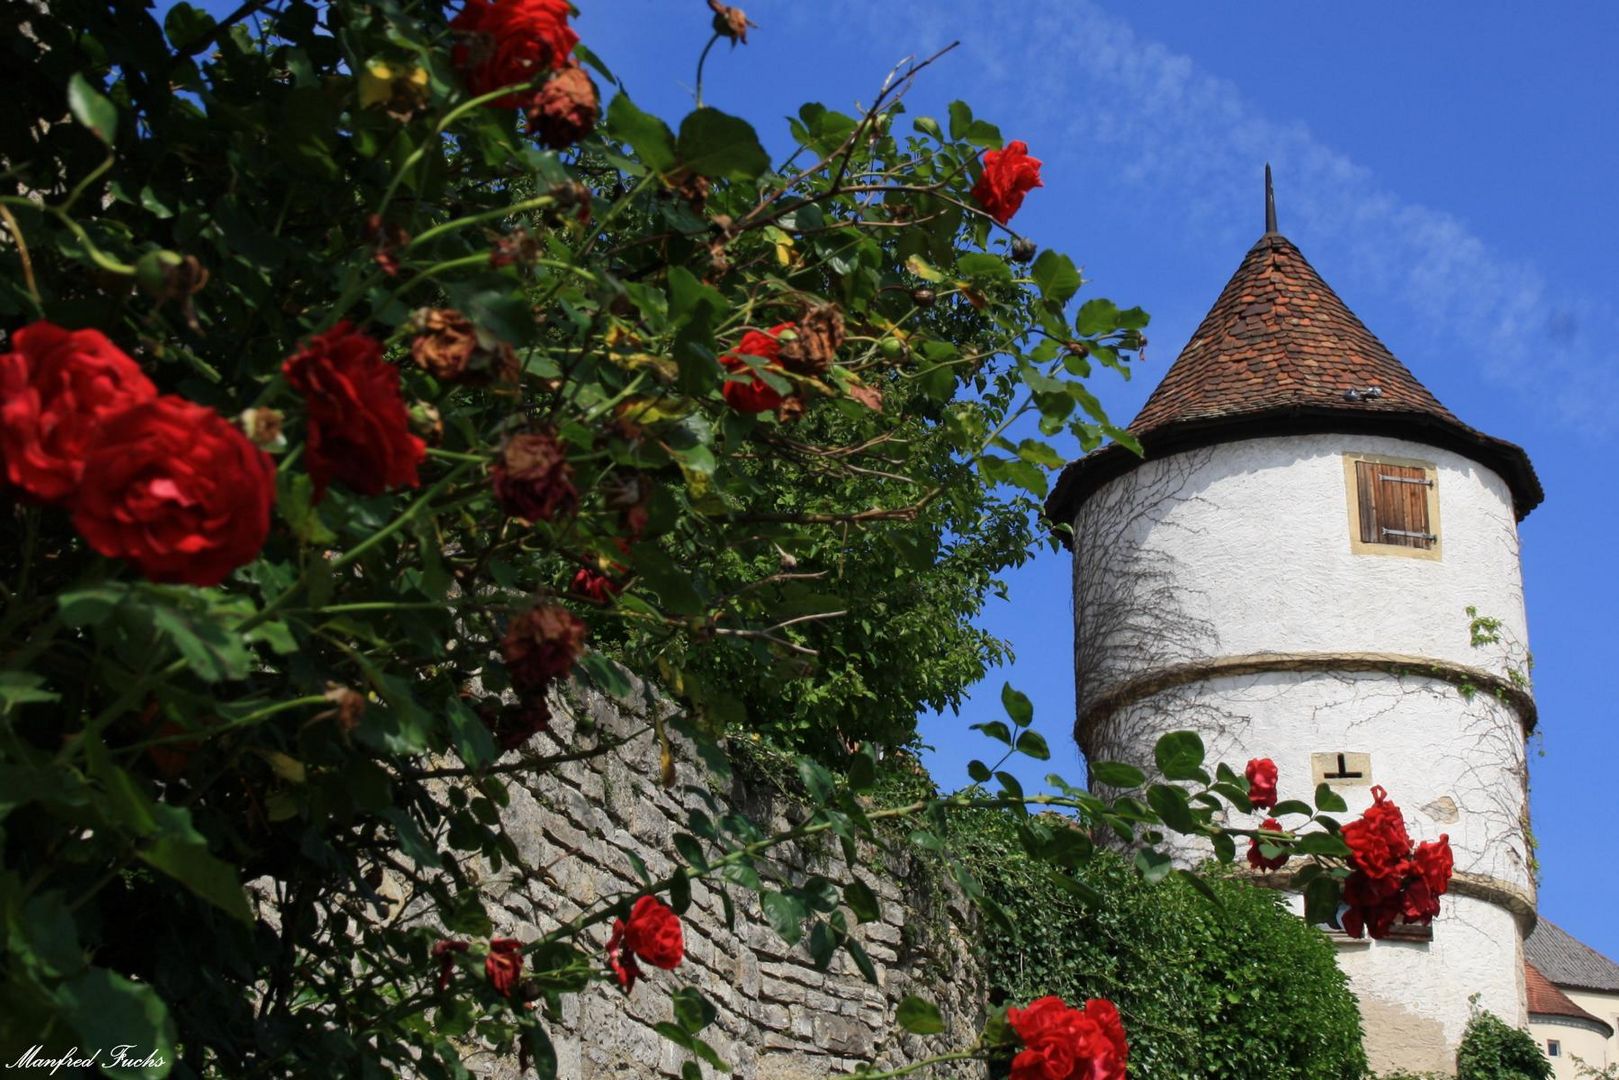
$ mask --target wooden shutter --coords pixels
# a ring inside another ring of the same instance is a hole
[[[1431,530],[1428,511],[1428,495],[1433,482],[1424,468],[1391,465],[1368,461],[1356,461],[1356,474],[1360,538],[1362,542],[1431,549],[1436,539]]]

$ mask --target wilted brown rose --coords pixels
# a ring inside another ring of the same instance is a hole
[[[824,374],[835,363],[837,350],[845,340],[845,326],[843,316],[837,305],[829,303],[810,308],[792,328],[792,335],[783,334],[780,340],[780,361],[790,370],[816,376]]]
[[[415,312],[413,326],[417,333],[411,344],[411,356],[416,365],[442,382],[482,383],[492,379],[507,382],[516,381],[518,367],[515,353],[510,345],[480,331],[472,321],[455,309],[424,309]]]
[[[530,131],[547,147],[561,149],[574,145],[593,130],[599,116],[599,99],[595,86],[581,67],[574,66],[563,69],[546,82],[534,96],[526,108]]]
[[[239,421],[244,433],[260,449],[268,451],[277,451],[285,448],[286,444],[283,431],[284,425],[284,415],[280,410],[258,407],[245,410],[240,416]]]
[[[367,701],[364,695],[349,687],[333,683],[323,695],[334,707],[318,715],[315,719],[333,719],[342,733],[346,735],[353,732],[358,725],[367,707]]]
[[[495,703],[479,710],[480,717],[502,751],[509,751],[517,748],[542,731],[549,730],[551,716],[549,706],[543,693],[535,693],[527,696],[522,703],[508,706]]]
[[[539,241],[523,227],[517,227],[511,233],[499,236],[495,239],[490,253],[489,264],[491,268],[500,268],[511,265],[530,266],[540,257],[541,249]]]
[[[543,431],[516,435],[507,442],[491,472],[492,485],[497,502],[507,514],[529,521],[547,521],[575,512],[579,498],[572,481],[573,473],[564,448],[553,433]]]
[[[674,188],[675,193],[689,204],[692,210],[699,213],[703,210],[712,185],[708,178],[699,174],[688,172]]]
[[[372,245],[374,262],[389,276],[397,276],[400,268],[396,255],[397,250],[410,242],[410,235],[401,225],[384,221],[380,214],[374,213],[369,216],[363,231],[364,238]]]
[[[542,604],[523,612],[511,621],[502,642],[502,652],[513,686],[527,695],[541,694],[549,684],[569,673],[582,650],[587,631],[585,624],[564,607]]]
[[[747,29],[757,28],[757,24],[750,20],[740,8],[723,4],[716,0],[709,0],[709,7],[714,12],[713,27],[715,32],[730,39],[733,46],[738,43],[747,44]]]

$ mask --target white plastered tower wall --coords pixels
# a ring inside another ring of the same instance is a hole
[[[1527,641],[1513,495],[1502,478],[1469,457],[1420,442],[1383,436],[1318,433],[1244,438],[1150,459],[1091,491],[1074,518],[1078,740],[1089,759],[1151,763],[1156,739],[1169,730],[1196,729],[1213,759],[1241,766],[1249,757],[1271,757],[1280,768],[1280,798],[1311,799],[1319,773],[1338,772],[1338,753],[1363,776],[1328,780],[1350,804],[1346,820],[1371,803],[1370,785],[1383,785],[1403,810],[1414,841],[1449,834],[1458,873],[1428,942],[1397,940],[1341,944],[1338,957],[1361,1001],[1373,1068],[1450,1071],[1472,996],[1514,1026],[1525,1021],[1521,936],[1534,914],[1527,827],[1524,728],[1534,708],[1523,688]],[[1356,551],[1347,455],[1422,463],[1432,469],[1437,504],[1436,557]],[[1497,622],[1477,644],[1470,609]],[[1191,863],[1208,852],[1183,847],[1180,858]]]

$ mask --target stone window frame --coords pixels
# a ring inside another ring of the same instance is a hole
[[[1344,469],[1348,531],[1351,553],[1359,555],[1391,556],[1441,562],[1443,553],[1443,535],[1440,518],[1438,471],[1436,462],[1374,453],[1346,451],[1342,454]],[[1358,462],[1422,469],[1430,483],[1426,490],[1428,528],[1435,538],[1432,547],[1426,548],[1363,541],[1360,537],[1359,492],[1356,466]]]

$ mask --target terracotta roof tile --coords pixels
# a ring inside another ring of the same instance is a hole
[[[1619,964],[1576,939],[1545,918],[1540,918],[1533,933],[1524,942],[1525,956],[1557,985],[1611,993],[1619,991]]]
[[[1606,1038],[1614,1036],[1612,1027],[1574,1002],[1532,964],[1526,961],[1524,965],[1527,995],[1527,1008],[1531,1017],[1557,1017],[1579,1020],[1600,1026],[1607,1032]]]
[[[1182,421],[1256,413],[1280,407],[1328,406],[1347,410],[1422,413],[1453,423],[1459,422],[1364,325],[1320,277],[1296,246],[1278,233],[1267,233],[1250,251],[1180,355],[1129,427],[1137,437]],[[1345,400],[1346,390],[1379,387],[1379,396],[1359,401]]]
[[[1520,520],[1542,500],[1543,492],[1524,451],[1513,444],[1484,434],[1461,422],[1376,338],[1321,278],[1295,245],[1277,232],[1267,232],[1251,249],[1181,353],[1129,427],[1149,457],[1244,438],[1306,433],[1383,434],[1450,449],[1491,468],[1507,482]],[[1053,522],[1069,522],[1085,498],[1105,482],[1133,468],[1141,460],[1119,444],[1109,444],[1068,466],[1047,503],[1047,515]],[[1377,387],[1375,397],[1347,393]]]

